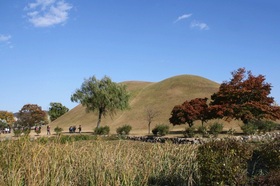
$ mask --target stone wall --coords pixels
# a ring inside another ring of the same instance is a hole
[[[157,143],[164,143],[168,141],[173,143],[176,144],[202,144],[210,140],[220,140],[223,138],[190,138],[170,137],[165,137],[147,136],[127,136],[126,139],[129,140],[146,142]],[[252,142],[269,141],[278,138],[280,139],[280,131],[276,131],[278,132],[272,132],[261,135],[238,136],[230,136],[226,138],[229,138],[238,140],[242,142]]]

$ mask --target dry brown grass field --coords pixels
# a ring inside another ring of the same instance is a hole
[[[159,112],[159,116],[155,118],[151,125],[151,129],[158,124],[166,124],[170,125],[171,135],[177,135],[188,126],[186,125],[182,125],[173,127],[169,122],[170,115],[171,111],[175,105],[181,104],[186,100],[190,100],[196,98],[202,98],[206,97],[210,98],[211,95],[218,90],[219,84],[203,77],[190,75],[179,75],[181,76],[176,76],[157,82],[128,81],[122,83],[126,85],[131,95],[130,104],[130,108],[127,110],[119,112],[112,118],[109,116],[102,118],[101,126],[110,125],[110,133],[112,134],[116,133],[116,128],[126,124],[132,125],[131,135],[146,135],[148,131],[147,121],[145,119],[146,109],[151,108]],[[97,119],[97,113],[93,112],[87,113],[82,105],[77,105],[76,107],[50,124],[53,130],[57,126],[63,128],[63,132],[67,132],[69,127],[73,125],[77,126],[82,125],[82,132],[92,132],[96,125]],[[229,122],[219,121],[224,123],[224,129],[226,130],[232,128],[239,132],[239,122]],[[209,121],[208,124],[209,125],[214,121]],[[41,134],[45,134],[44,129]],[[200,125],[199,121],[196,125]]]

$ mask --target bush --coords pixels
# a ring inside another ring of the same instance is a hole
[[[277,171],[272,171],[270,172],[266,175],[259,176],[254,179],[254,185],[268,185],[266,186],[272,185],[274,186],[279,185],[280,181],[280,170],[275,170]]]
[[[28,136],[29,135],[31,131],[30,128],[26,127],[28,128],[24,128],[23,130],[23,134],[26,136]]]
[[[97,127],[94,129],[94,133],[97,135],[108,135],[110,131],[110,130],[109,126],[103,126],[105,127],[100,126],[102,127]]]
[[[210,127],[210,130],[209,128],[211,135],[212,133],[215,137],[219,136],[217,135],[222,132],[223,128],[223,124],[217,122],[213,123]]]
[[[280,138],[276,139],[273,142],[262,144],[257,153],[259,155],[258,159],[258,163],[261,164],[259,167],[263,167],[265,169],[261,171],[264,172],[268,172],[272,170],[280,170]]]
[[[75,141],[79,141],[86,140],[96,139],[96,137],[95,136],[85,135],[77,135],[73,136],[75,140]]]
[[[116,132],[118,133],[116,134],[124,135],[128,135],[132,128],[130,125],[124,125],[121,127],[117,128]]]
[[[249,124],[245,124],[241,126],[241,129],[245,135],[251,135],[256,134],[258,128],[255,124],[254,126],[254,123],[247,123]]]
[[[257,128],[258,128],[259,132],[263,132],[264,133],[269,132],[275,130],[276,130],[277,126],[277,124],[271,121],[264,120],[266,121],[261,120],[257,120],[253,122],[254,126],[255,124]]]
[[[204,126],[200,126],[198,129],[198,133],[199,133],[204,137],[209,137],[209,134],[206,127]]]
[[[164,136],[169,133],[169,126],[168,125],[160,124],[161,125],[156,125],[156,126],[152,131],[153,134],[155,135]]]
[[[230,128],[227,132],[228,135],[233,136],[236,132],[236,130],[232,128]]]
[[[190,128],[186,128],[184,132],[184,137],[191,138],[193,138],[195,135],[195,130],[197,130],[193,127],[188,127]]]
[[[57,138],[58,139],[58,143],[59,142],[62,144],[70,143],[75,141],[75,140],[72,136],[68,135],[62,135]]]
[[[248,168],[247,161],[251,158],[252,152],[252,148],[247,144],[235,140],[231,140],[227,139],[229,140],[214,141],[204,144],[199,147],[197,156],[198,166],[199,171],[201,176],[200,185],[246,185],[247,181],[247,166]]]
[[[19,137],[20,136],[22,132],[21,128],[14,128],[13,131],[15,137]]]
[[[60,135],[63,130],[63,129],[57,126],[58,127],[54,128],[55,133],[58,135]]]
[[[252,158],[250,162],[249,161],[250,168],[248,172],[250,177],[252,177],[255,184],[256,185],[278,185],[274,183],[280,183],[280,170],[280,155],[279,157],[280,151],[280,138],[262,144],[255,149]]]

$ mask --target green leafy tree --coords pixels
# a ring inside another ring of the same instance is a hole
[[[229,121],[232,119],[238,119],[242,120],[244,124],[248,124],[251,121],[255,119],[266,119],[275,120],[280,119],[280,107],[275,105],[274,97],[269,97],[272,85],[266,82],[265,81],[265,77],[262,75],[254,76],[250,71],[246,71],[245,68],[240,68],[236,71],[232,72],[232,78],[229,82],[227,81],[223,82],[220,86],[219,91],[211,96],[212,101],[210,104],[210,108],[209,110],[212,116],[216,118],[224,118]]]
[[[84,106],[85,106],[87,111],[96,111],[97,109],[98,115],[97,128],[99,128],[101,121],[102,116],[110,115],[111,117],[115,115],[117,110],[123,110],[129,108],[129,94],[126,89],[125,85],[116,83],[112,81],[109,77],[105,76],[100,80],[99,80],[95,76],[85,79],[79,90],[78,88],[71,97],[71,101],[76,102],[80,102]]]
[[[22,107],[22,108],[19,112],[18,116],[18,120],[17,122],[20,126],[27,127],[31,127],[40,124],[47,124],[48,122],[48,117],[45,111],[42,110],[41,107],[35,104],[27,104]]]
[[[50,120],[53,121],[57,119],[59,117],[63,115],[69,111],[69,109],[61,104],[62,103],[55,102],[51,102],[50,105],[48,113],[50,117]]]

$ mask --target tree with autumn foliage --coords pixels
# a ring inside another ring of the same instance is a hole
[[[0,129],[9,128],[13,125],[15,121],[14,116],[12,112],[4,111],[0,111]]]
[[[42,110],[41,107],[36,104],[27,104],[25,105],[24,105],[20,111],[19,111],[17,124],[24,127],[31,127],[40,124],[47,124],[48,122],[48,117],[45,111]]]
[[[208,120],[208,109],[207,98],[196,98],[190,101],[186,101],[181,105],[176,105],[173,109],[171,113],[171,117],[169,119],[170,123],[174,125],[178,125],[188,123],[189,127],[191,127],[194,125],[194,121],[199,120],[203,123],[202,124]]]
[[[0,111],[0,120],[5,121],[5,123],[10,124],[8,125],[12,125],[15,121],[14,116],[12,112],[4,111]]]
[[[218,92],[213,94],[211,97],[212,101],[211,100],[209,111],[214,118],[224,118],[229,121],[232,119],[242,120],[244,124],[246,124],[253,120],[258,119],[256,120],[266,119],[273,120],[280,119],[280,107],[274,105],[274,98],[269,96],[272,88],[271,84],[265,82],[265,76],[261,75],[255,76],[249,71],[244,68],[240,68],[232,73],[232,78],[230,81],[226,81],[221,84]]]

